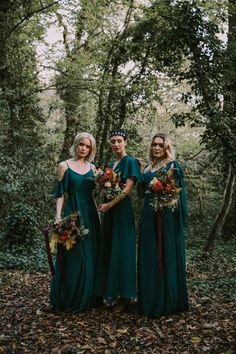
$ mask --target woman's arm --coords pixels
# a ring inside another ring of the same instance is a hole
[[[125,187],[119,195],[109,202],[107,203],[101,204],[98,208],[99,211],[104,213],[108,211],[108,210],[126,197],[131,191],[133,187],[135,178],[133,177],[129,177],[131,178],[126,179],[126,185]]]
[[[57,198],[56,203],[56,211],[55,222],[58,223],[61,219],[61,214],[64,202],[64,196],[63,196],[59,198]]]
[[[61,219],[61,214],[64,202],[64,196],[62,196],[56,199],[56,212],[55,221],[56,223],[60,221]],[[65,161],[62,161],[58,166],[58,175],[59,183],[63,178],[64,174],[68,167]]]

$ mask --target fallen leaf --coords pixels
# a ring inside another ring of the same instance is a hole
[[[201,342],[201,338],[196,336],[195,337],[191,337],[191,341],[193,344],[197,344]]]
[[[128,329],[126,328],[121,329],[123,328],[119,329],[117,329],[117,332],[121,334],[123,334],[127,333]]]
[[[96,339],[99,344],[107,344],[104,338],[100,337],[97,337]]]

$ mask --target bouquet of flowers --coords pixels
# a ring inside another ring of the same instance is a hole
[[[150,191],[153,195],[152,201],[150,203],[154,210],[156,211],[161,210],[165,207],[172,208],[173,211],[176,206],[177,206],[178,199],[181,189],[175,181],[174,178],[174,169],[172,166],[171,168],[168,172],[164,171],[160,171],[160,175],[158,178],[154,177],[150,183],[149,188],[149,193]]]
[[[89,230],[85,228],[83,224],[79,218],[79,212],[76,212],[64,218],[59,222],[53,225],[53,230],[51,236],[50,243],[50,247],[51,253],[54,253],[56,248],[57,244],[61,244],[68,250],[72,248],[75,243],[79,240],[83,240],[84,236],[88,234]]]
[[[121,182],[120,174],[115,172],[112,168],[105,168],[104,172],[100,169],[98,169],[94,172],[95,178],[96,187],[98,194],[100,194],[104,193],[104,195],[107,200],[111,200],[121,193],[124,186]]]

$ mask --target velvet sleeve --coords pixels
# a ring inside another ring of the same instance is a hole
[[[61,181],[58,181],[53,191],[53,197],[56,199],[62,197],[64,193],[68,192],[68,168],[65,172]]]

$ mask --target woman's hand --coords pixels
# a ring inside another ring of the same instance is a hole
[[[61,221],[61,217],[60,216],[56,216],[55,219],[55,224],[59,223]]]
[[[103,203],[105,204],[101,204],[98,208],[98,211],[101,212],[106,213],[110,208],[110,207],[109,203]]]

